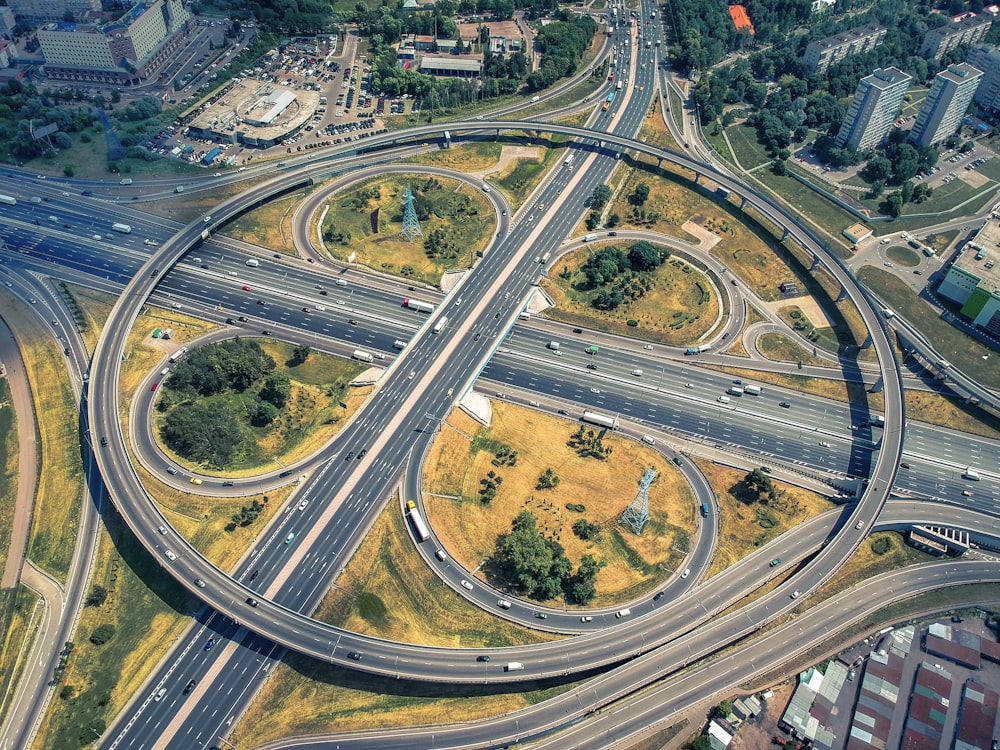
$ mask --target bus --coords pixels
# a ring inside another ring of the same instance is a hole
[[[603,110],[606,111],[610,108],[615,96],[615,92],[613,90],[608,96],[603,106]]]

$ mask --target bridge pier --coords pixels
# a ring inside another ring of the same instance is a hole
[[[814,271],[820,266],[821,262],[818,256],[813,256],[813,260],[809,271]]]
[[[781,239],[782,242],[786,241],[790,235],[790,233],[788,229],[783,229],[783,231]]]
[[[847,291],[845,287],[841,286],[841,288],[838,296],[836,302],[842,302],[847,296]]]
[[[744,195],[740,195],[740,210],[744,210],[747,203],[747,197]]]
[[[871,348],[873,344],[873,340],[870,334],[869,334],[866,339],[859,348],[863,350]]]
[[[881,392],[884,388],[884,380],[881,374],[878,379],[872,386],[869,391],[871,393],[877,393]]]

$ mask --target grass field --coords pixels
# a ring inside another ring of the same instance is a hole
[[[9,696],[25,671],[32,667],[27,658],[41,621],[42,610],[38,605],[40,598],[30,589],[18,583],[17,587],[0,590],[0,695]],[[8,699],[0,702],[0,722],[4,721],[13,703]]]
[[[649,290],[638,300],[626,303],[611,311],[601,310],[591,305],[599,290],[589,288],[584,275],[579,270],[589,257],[591,247],[577,249],[560,260],[559,267],[569,270],[571,278],[565,278],[561,271],[545,280],[543,286],[556,305],[545,313],[549,317],[573,324],[674,345],[690,343],[699,339],[716,321],[720,302],[702,271],[675,254],[652,273]],[[615,245],[626,252],[632,243],[622,242]],[[637,327],[626,324],[629,319],[637,321]]]
[[[917,297],[915,293],[894,275],[880,268],[866,266],[857,274],[860,280],[886,302],[888,306],[904,317],[927,337],[943,357],[976,381],[989,388],[1000,388],[1000,370],[995,365],[994,359],[996,353],[985,345],[967,335],[941,318],[938,312]]]
[[[554,147],[563,144],[566,139],[553,136],[550,140],[538,143],[542,148],[542,157],[538,159],[516,159],[504,169],[489,178],[489,182],[502,190],[515,211],[523,204],[527,197],[538,185],[547,173],[549,166],[561,155],[562,150]]]
[[[13,522],[19,478],[19,441],[17,427],[17,415],[13,406],[9,384],[6,378],[0,378],[0,424],[0,571],[4,568],[8,556],[13,526]],[[4,613],[0,610],[0,626],[7,620]],[[26,467],[29,471],[34,467]]]
[[[889,260],[898,265],[909,268],[913,268],[919,265],[922,257],[922,255],[905,246],[889,245],[885,251],[886,256]]]
[[[74,315],[75,320],[87,347],[88,351],[93,352],[96,347],[100,332],[116,301],[117,297],[94,290],[61,281],[59,285],[60,292]]]
[[[22,435],[20,439],[38,439],[39,465],[20,469],[39,473],[27,554],[36,564],[58,580],[63,581],[67,573],[75,541],[82,497],[83,473],[80,453],[78,404],[71,390],[62,349],[54,343],[49,330],[17,300],[3,296],[5,316],[14,334],[24,360],[28,380],[31,385],[35,416],[35,435]]]
[[[91,583],[103,586],[109,593],[104,605],[83,608],[74,635],[73,647],[54,699],[42,722],[33,747],[37,750],[73,750],[82,746],[81,738],[96,739],[138,688],[152,666],[171,648],[187,624],[197,604],[170,576],[164,574],[158,561],[148,554],[115,513],[105,513],[106,528],[101,531]],[[113,625],[116,634],[105,644],[97,647],[88,640],[98,625]]]
[[[682,563],[696,525],[695,500],[685,480],[668,460],[640,443],[612,434],[603,437],[614,452],[609,460],[583,457],[568,442],[580,425],[560,418],[551,417],[495,401],[490,427],[479,430],[457,415],[459,431],[444,429],[436,439],[424,471],[425,502],[430,524],[454,558],[472,571],[494,551],[497,534],[509,530],[512,519],[523,509],[535,514],[540,532],[558,541],[575,567],[585,553],[607,562],[598,575],[594,606],[607,606],[644,593],[667,578]],[[652,465],[658,474],[650,490],[650,522],[640,536],[618,526],[618,518],[634,497],[644,471]],[[480,502],[481,481],[493,470],[504,480],[495,498],[489,503]],[[581,517],[602,529],[595,539],[583,542],[570,529]],[[516,466],[492,464],[497,445],[505,444],[517,451]],[[561,480],[554,489],[537,489],[538,478],[550,467]],[[584,505],[584,511],[567,508],[567,503]]]
[[[313,190],[301,190],[266,203],[238,217],[225,226],[225,235],[265,247],[272,251],[295,255],[295,250],[292,240],[291,223],[293,214],[299,203],[307,197]],[[311,231],[313,241],[317,248],[315,233]]]
[[[470,186],[448,178],[393,174],[365,181],[333,197],[322,227],[327,249],[336,259],[345,260],[350,253],[357,252],[358,262],[380,271],[438,284],[444,271],[471,265],[476,252],[485,248],[495,232],[495,216],[485,196]],[[401,235],[404,193],[407,186],[424,198],[429,206],[428,215],[420,222],[423,238],[408,243]],[[378,234],[372,231],[370,216],[375,209],[379,209]],[[427,249],[433,241],[437,249],[432,256]]]
[[[407,162],[418,164],[425,164],[457,170],[464,172],[479,172],[490,168],[499,161],[504,143],[500,142],[478,142],[458,143],[449,148],[425,153],[409,158]]]
[[[774,484],[778,491],[778,499],[765,504],[752,500],[742,481],[747,473],[696,458],[696,463],[708,479],[717,495],[721,521],[717,552],[706,578],[716,575],[773,539],[808,519],[835,507],[833,503],[814,493],[775,480]]]
[[[270,339],[262,339],[257,342],[276,361],[276,373],[287,373],[291,381],[291,397],[274,422],[264,427],[246,426],[246,437],[231,463],[221,469],[196,464],[175,454],[159,439],[160,431],[170,410],[162,411],[157,407],[153,420],[160,449],[179,465],[205,473],[229,476],[246,476],[292,464],[312,454],[335,435],[343,421],[349,416],[352,402],[356,409],[368,394],[368,388],[352,389],[350,382],[368,367],[358,362],[317,352],[311,353],[304,364],[291,366],[292,345]],[[246,392],[228,392],[204,398],[205,402],[224,402],[233,412],[242,413],[244,400],[259,389],[258,382]],[[169,389],[169,378],[163,393],[159,394],[164,403],[171,404],[182,398]]]
[[[826,360],[813,356],[811,352],[803,348],[795,341],[783,334],[774,332],[761,335],[758,339],[758,348],[762,354],[775,361],[801,362],[805,365],[827,366],[829,364]]]
[[[735,124],[725,130],[735,157],[745,172],[769,164],[772,160],[757,142],[756,131],[752,128],[744,124]]]

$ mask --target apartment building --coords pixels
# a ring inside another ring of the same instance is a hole
[[[861,79],[843,123],[836,138],[836,145],[841,148],[848,147],[860,152],[872,148],[882,142],[899,111],[912,77],[895,67],[877,69],[870,75]]]
[[[886,34],[886,28],[875,24],[868,24],[830,37],[810,42],[807,47],[803,59],[804,64],[810,72],[824,73],[833,65],[850,56],[870,51],[883,44]]]
[[[919,147],[934,145],[944,140],[957,131],[979,85],[983,72],[967,63],[960,63],[938,73],[927,96],[924,100],[908,139]]]
[[[957,20],[953,20],[943,26],[927,31],[919,51],[920,54],[931,59],[938,59],[947,52],[961,44],[975,44],[981,42],[989,31],[992,24],[992,18],[986,15],[976,15],[970,13]]]

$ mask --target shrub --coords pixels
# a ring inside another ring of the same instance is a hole
[[[872,540],[871,549],[877,555],[883,555],[891,551],[893,546],[892,541],[889,537],[882,537],[873,541]]]
[[[102,624],[94,630],[89,639],[94,645],[103,645],[109,641],[114,637],[116,630],[114,626],[110,624]]]

